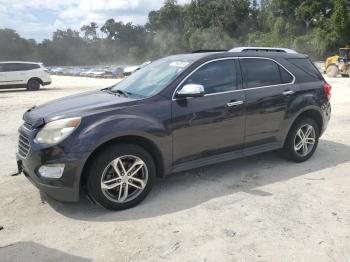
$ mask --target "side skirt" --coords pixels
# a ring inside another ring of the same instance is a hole
[[[232,160],[237,159],[244,157],[275,150],[279,149],[282,147],[280,142],[275,142],[266,144],[263,145],[255,146],[243,149],[244,150],[239,150],[218,155],[203,158],[183,163],[173,166],[172,172],[175,173],[180,172],[205,166]]]

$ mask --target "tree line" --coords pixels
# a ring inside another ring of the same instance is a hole
[[[53,34],[51,39],[46,39],[39,43],[32,39],[24,39],[12,29],[0,29],[0,60],[28,60],[41,61],[48,65],[83,65],[137,63],[147,60],[153,60],[167,55],[188,52],[200,49],[228,49],[238,46],[271,46],[288,47],[310,55],[314,59],[324,59],[325,56],[336,52],[338,48],[350,43],[350,0],[262,0],[258,2],[254,0],[192,0],[189,4],[181,5],[175,0],[166,0],[159,10],[151,11],[148,16],[148,22],[144,25],[136,25],[132,23],[125,23],[109,18],[100,28],[95,22],[82,26],[80,31],[70,29],[64,30],[56,30]]]

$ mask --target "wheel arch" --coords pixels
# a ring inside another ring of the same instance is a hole
[[[322,114],[318,109],[314,108],[310,108],[303,110],[304,111],[298,113],[294,118],[290,125],[289,125],[287,134],[285,135],[283,144],[285,144],[293,126],[296,122],[297,121],[302,118],[310,118],[314,120],[317,124],[321,135],[321,131],[322,133],[324,122],[323,124],[323,119]]]
[[[38,77],[32,77],[28,79],[27,84],[32,80],[38,80],[41,86],[42,84],[43,86],[43,82],[44,83],[42,79]]]
[[[128,144],[132,144],[140,146],[150,153],[155,162],[156,166],[156,177],[164,177],[164,160],[160,150],[154,142],[147,138],[141,136],[133,135],[126,135],[111,139],[103,143],[95,148],[87,158],[82,169],[81,173],[80,182],[80,186],[82,186],[86,183],[87,173],[86,171],[90,164],[92,159],[94,158],[107,147],[123,143]]]

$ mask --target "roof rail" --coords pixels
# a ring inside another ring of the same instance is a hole
[[[221,49],[217,50],[209,49],[198,49],[200,50],[195,50],[191,52],[194,53],[199,53],[214,52],[227,52],[228,50]]]
[[[286,48],[270,47],[237,47],[230,50],[228,51],[231,52],[245,52],[249,51],[266,52],[273,52],[290,53],[294,54],[298,53],[294,50]]]

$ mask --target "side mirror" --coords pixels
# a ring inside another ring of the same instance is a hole
[[[204,96],[205,93],[203,85],[195,84],[186,84],[188,85],[184,85],[176,94],[176,98],[180,98],[195,97],[199,97]]]

